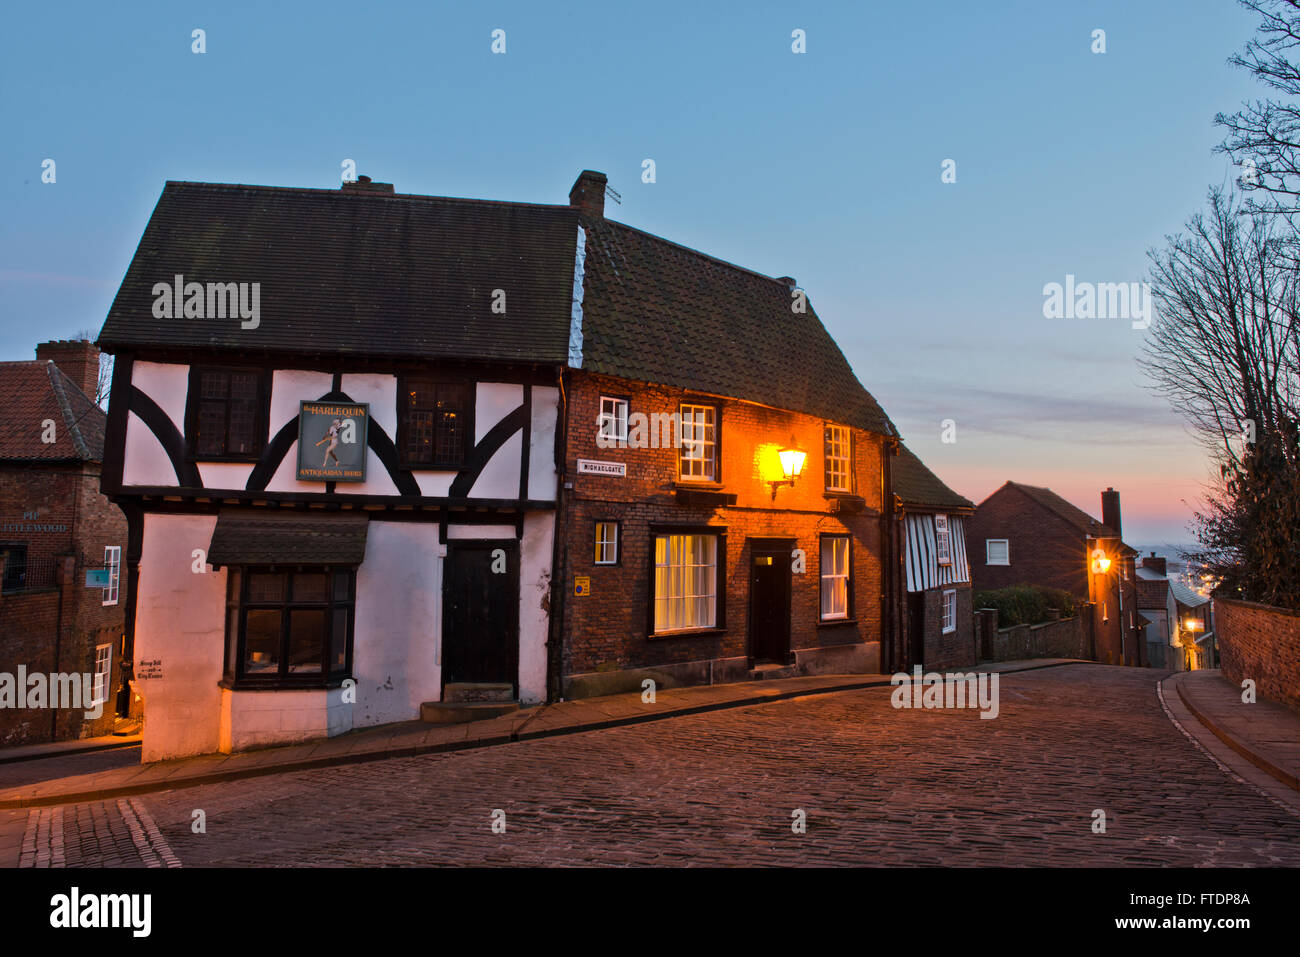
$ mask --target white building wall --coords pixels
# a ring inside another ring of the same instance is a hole
[[[556,497],[555,442],[559,408],[559,389],[552,387],[534,387],[532,391],[532,412],[527,493],[528,499],[553,501]]]
[[[521,549],[519,631],[519,696],[522,704],[542,703],[546,697],[546,664],[549,615],[546,607],[552,572],[554,512],[526,514]]]
[[[123,484],[129,486],[175,486],[177,482],[176,473],[162,445],[143,421],[132,412],[128,417],[123,466]],[[189,366],[141,361],[132,364],[131,384],[149,397],[171,420],[179,432],[184,433],[184,417],[188,387]]]
[[[440,646],[442,615],[442,565],[447,549],[438,542],[438,524],[417,522],[385,522],[373,520],[369,523],[365,560],[358,569],[354,638],[354,673],[357,696],[352,724],[357,727],[418,718],[420,703],[439,700],[441,687]]]
[[[205,564],[203,573],[193,572],[193,549],[207,550],[216,520],[216,515],[145,514],[136,611],[135,662],[137,676],[158,671],[161,677],[137,677],[137,687],[144,695],[143,762],[217,751],[220,743],[221,689],[224,649],[225,571],[215,572]]]

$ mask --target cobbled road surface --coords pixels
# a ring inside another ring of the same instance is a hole
[[[434,865],[823,865],[1300,866],[1300,818],[1227,775],[1170,723],[1157,698],[1156,683],[1166,672],[1078,664],[1002,676],[1000,716],[981,720],[978,711],[893,709],[888,688],[825,695],[496,747],[265,777],[61,809],[40,833],[62,834],[64,864],[144,863],[153,866]],[[194,811],[204,811],[206,833],[194,833]],[[1094,833],[1095,811],[1105,813],[1105,833]],[[806,817],[806,833],[793,831],[798,810]]]

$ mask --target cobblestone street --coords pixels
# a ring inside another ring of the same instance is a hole
[[[832,694],[489,748],[271,776],[88,805],[31,811],[28,828],[40,852],[68,864],[293,866],[298,865],[1067,865],[1300,866],[1300,818],[1224,773],[1171,724],[1155,694],[1162,672],[1078,664],[1003,676],[999,717],[982,721],[978,711],[895,710],[887,688]],[[793,812],[806,812],[807,833],[792,832]],[[1105,811],[1106,833],[1093,833],[1094,810]],[[204,811],[206,834],[192,831],[195,810]],[[493,831],[493,811],[504,811],[505,833]],[[63,848],[48,843],[61,831]]]

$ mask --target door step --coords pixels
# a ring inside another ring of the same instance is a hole
[[[443,703],[508,703],[515,700],[514,686],[510,683],[449,683],[444,686]]]
[[[750,680],[770,680],[796,677],[798,673],[797,665],[783,665],[773,663],[757,665],[749,671]]]
[[[443,724],[464,723],[498,717],[519,710],[519,702],[478,701],[480,702],[430,702],[422,703],[420,709],[421,720],[428,723]]]

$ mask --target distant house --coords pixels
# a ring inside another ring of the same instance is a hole
[[[1080,601],[1093,603],[1095,649],[1099,662],[1147,665],[1146,642],[1137,619],[1136,550],[1123,543],[1118,492],[1111,487],[1102,493],[1103,521],[1099,521],[1049,489],[1009,481],[977,506],[967,536],[972,552],[972,575],[976,591],[999,589],[1021,584],[1034,584],[1068,591]]]
[[[107,416],[93,401],[97,386],[100,351],[88,341],[60,341],[39,344],[35,360],[0,363],[0,554],[0,746],[67,740],[112,733],[119,706],[125,712],[129,703],[120,693],[124,609],[129,597],[120,574],[121,555],[128,539],[125,515],[98,491]],[[82,700],[50,700],[48,690],[39,707],[21,707],[36,700],[32,676],[78,675]],[[88,570],[103,576],[107,587],[85,587]],[[16,695],[22,684],[23,701]]]
[[[1176,613],[1174,621],[1173,642],[1182,649],[1185,670],[1211,669],[1219,667],[1211,601],[1177,580],[1170,579],[1170,588],[1175,604]]]
[[[931,670],[970,665],[976,661],[974,620],[970,569],[967,557],[965,525],[974,508],[973,503],[950,489],[902,444],[893,465],[896,553],[903,557],[906,598],[900,609],[904,654],[901,666],[905,670],[919,664]]]

